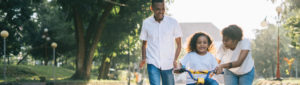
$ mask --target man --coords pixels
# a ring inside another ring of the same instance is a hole
[[[177,65],[177,60],[180,53],[181,47],[181,40],[182,34],[181,29],[177,21],[174,19],[168,16],[164,16],[165,10],[165,5],[163,0],[152,0],[151,10],[154,14],[154,16],[151,16],[143,21],[142,32],[141,30],[140,38],[142,41],[142,60],[140,64],[140,68],[142,68],[147,61],[147,69],[149,77],[150,84],[153,85],[160,85],[160,77],[162,80],[162,84],[165,85],[174,85],[174,76],[172,71]],[[175,41],[176,42],[176,46],[177,48],[175,52]]]

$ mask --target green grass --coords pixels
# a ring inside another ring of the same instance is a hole
[[[46,82],[52,82],[53,80],[53,78],[52,71],[53,73],[52,66],[41,66],[23,65],[9,65],[7,69],[7,74],[6,72],[7,78],[6,82],[29,82],[40,82],[40,78],[38,77],[44,77],[46,78]],[[127,73],[124,71],[122,71],[122,75],[120,78],[120,80],[97,80],[98,71],[97,70],[98,68],[96,67],[92,68],[91,75],[90,74],[91,79],[89,80],[73,80],[69,79],[74,73],[76,71],[60,67],[55,67],[55,75],[56,79],[55,82],[60,83],[71,83],[69,84],[78,83],[83,83],[100,84],[105,83],[113,85],[119,85],[127,82],[126,77],[127,79]],[[4,82],[3,73],[3,68],[4,66],[0,64],[0,84]],[[131,82],[134,83],[133,79]]]
[[[51,66],[40,66],[22,65],[8,65],[7,70],[6,77],[7,75],[7,80],[8,82],[19,81],[38,81],[41,79],[38,77],[45,77],[47,81],[48,80],[53,80],[53,67]],[[75,71],[64,68],[59,67],[55,67],[55,74],[56,80],[63,80],[71,77],[74,72]],[[1,68],[0,69],[1,74],[0,75],[0,82],[4,82],[3,73],[3,65],[0,65]]]

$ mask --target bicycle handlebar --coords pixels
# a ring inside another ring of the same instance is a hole
[[[204,70],[206,71],[195,71],[190,69],[186,69],[183,65],[182,68],[178,70],[173,71],[177,73],[179,73],[188,72],[189,76],[194,80],[198,83],[196,84],[204,84],[204,82],[206,79],[210,78],[210,75],[211,73],[216,74],[216,71],[214,70],[210,71]],[[196,78],[192,75],[194,74],[206,74],[206,77],[204,78]],[[224,72],[220,73],[223,74],[224,74]]]

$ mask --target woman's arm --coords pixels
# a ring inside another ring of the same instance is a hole
[[[237,61],[232,61],[234,62],[227,63],[220,65],[224,68],[232,68],[241,66],[242,62],[243,63],[247,56],[249,52],[249,50],[241,50],[240,54]],[[230,63],[232,64],[230,67]]]
[[[241,50],[240,54],[237,61],[234,61],[232,62],[219,65],[216,69],[217,73],[222,73],[223,69],[223,68],[227,68],[227,69],[241,66],[244,61],[246,58],[249,52],[249,50]]]

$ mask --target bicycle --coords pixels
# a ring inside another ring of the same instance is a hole
[[[206,70],[202,71],[197,71],[190,69],[186,69],[185,66],[182,66],[182,68],[177,70],[174,70],[175,73],[179,73],[188,72],[189,76],[195,81],[197,82],[194,84],[199,85],[204,85],[205,84],[205,80],[209,79],[210,78],[215,74],[216,74],[216,71],[214,70],[210,71]],[[196,78],[192,75],[194,74],[206,74],[206,77],[204,78]],[[220,73],[223,74],[224,74],[224,72]]]

